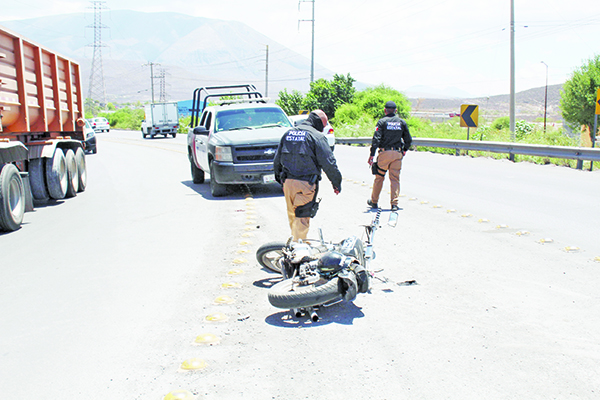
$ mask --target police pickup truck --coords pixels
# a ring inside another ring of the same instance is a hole
[[[268,184],[274,182],[273,160],[281,137],[292,126],[287,116],[279,106],[267,102],[253,85],[239,85],[235,86],[220,86],[199,88],[194,91],[191,120],[188,132],[188,156],[191,166],[193,183],[204,183],[206,173],[210,178],[209,184],[212,196],[217,197],[227,195],[230,185],[249,184]]]

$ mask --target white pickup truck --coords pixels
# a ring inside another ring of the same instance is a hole
[[[149,137],[153,138],[157,135],[162,135],[166,137],[170,135],[175,138],[179,128],[179,115],[177,103],[154,103],[145,105],[145,118],[142,122],[141,129],[143,138]]]
[[[197,89],[194,93],[194,104],[192,110],[192,118],[188,134],[188,156],[191,166],[193,183],[204,183],[206,173],[210,174],[210,193],[215,197],[227,195],[229,185],[244,184],[267,184],[275,182],[273,164],[273,160],[282,136],[292,125],[283,110],[275,104],[268,104],[256,90],[253,85],[210,87]],[[221,98],[220,105],[207,105],[210,98]],[[243,90],[233,94],[231,88]]]

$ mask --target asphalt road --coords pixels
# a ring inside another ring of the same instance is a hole
[[[264,242],[287,239],[289,232],[279,186],[236,189],[228,198],[212,199],[207,184],[192,185],[184,138],[143,140],[139,132],[114,132],[98,135],[98,154],[88,156],[88,189],[74,198],[37,207],[18,231],[0,236],[0,398],[55,399],[70,397],[90,399],[162,399],[178,390],[186,390],[198,398],[415,399],[597,399],[600,391],[599,296],[596,283],[600,273],[598,235],[599,174],[562,168],[409,152],[403,167],[400,222],[396,228],[382,227],[375,239],[376,258],[371,266],[376,273],[372,293],[359,296],[353,303],[336,305],[320,311],[321,321],[314,323],[269,306],[266,291],[278,277],[260,268],[253,255]],[[321,186],[322,206],[312,224],[311,237],[320,226],[326,239],[335,241],[361,233],[361,224],[368,223],[374,214],[365,209],[372,177],[366,165],[367,148],[336,147],[336,154],[344,179],[341,195],[335,196],[326,180]],[[221,341],[212,345],[194,342],[204,333],[216,335]],[[187,371],[180,367],[186,360],[194,360],[202,369]]]

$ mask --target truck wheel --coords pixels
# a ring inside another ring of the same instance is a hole
[[[13,164],[7,164],[1,167],[0,176],[0,228],[6,231],[16,231],[21,225],[25,209],[25,195],[24,186],[18,170]]]
[[[45,171],[44,167],[45,159],[41,158],[37,158],[29,161],[29,177],[33,198],[38,201],[46,201],[49,199],[49,195],[47,189],[44,178],[45,176]]]
[[[211,162],[210,169],[210,185],[211,193],[213,197],[221,197],[226,195],[227,193],[227,188],[225,185],[219,184],[217,183],[215,178],[214,175],[214,167],[213,169],[212,164]]]
[[[63,199],[66,194],[68,183],[68,177],[66,161],[63,151],[57,148],[54,153],[53,157],[51,159],[47,159],[45,165],[45,170],[47,186],[50,197],[54,199]]]
[[[176,132],[174,133],[172,133],[172,137],[175,138],[176,138]]]
[[[76,164],[77,162],[78,178],[78,192],[81,192],[85,191],[87,184],[87,169],[84,150],[82,148],[78,148],[75,154]]]
[[[67,168],[67,189],[65,197],[70,198],[76,196],[79,188],[79,178],[77,160],[76,162],[75,154],[72,149],[66,151],[65,157]]]

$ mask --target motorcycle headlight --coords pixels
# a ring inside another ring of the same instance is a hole
[[[232,162],[233,160],[231,148],[226,146],[216,146],[215,151],[215,158],[217,161]]]

